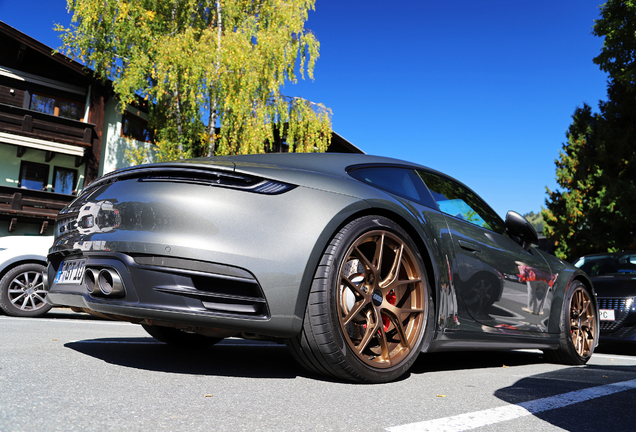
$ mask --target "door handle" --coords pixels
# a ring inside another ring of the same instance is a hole
[[[478,246],[473,243],[464,241],[462,240],[458,240],[458,242],[461,248],[470,252],[479,252],[481,251]]]

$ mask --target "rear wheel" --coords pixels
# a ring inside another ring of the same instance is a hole
[[[592,298],[592,293],[590,289],[579,281],[574,281],[570,286],[565,298],[561,324],[562,334],[559,348],[555,350],[545,350],[544,354],[548,360],[553,362],[572,365],[581,365],[586,363],[591,357],[598,340],[598,316]]]
[[[142,324],[142,326],[146,332],[156,339],[167,344],[187,348],[205,348],[213,345],[224,339],[220,338],[216,338],[188,332],[172,327],[161,326]]]
[[[380,216],[368,216],[354,220],[339,231],[325,250],[314,277],[301,333],[287,342],[298,361],[310,371],[358,382],[377,383],[391,381],[403,375],[415,361],[425,340],[433,312],[432,299],[424,265],[415,245],[406,232],[393,221]]]
[[[29,263],[20,265],[8,271],[0,281],[0,307],[7,315],[22,317],[37,317],[45,314],[50,310],[52,306],[46,303],[45,299],[47,292],[44,288],[42,271],[44,271],[44,266],[36,263]]]

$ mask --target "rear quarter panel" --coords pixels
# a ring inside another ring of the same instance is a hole
[[[89,197],[91,203],[110,202],[121,210],[121,226],[94,230],[75,230],[59,232],[48,259],[59,264],[60,256],[65,253],[102,251],[182,258],[222,264],[246,269],[256,277],[268,301],[271,318],[262,324],[264,334],[291,335],[299,331],[309,286],[307,282],[309,273],[313,276],[318,255],[332,234],[331,230],[354,213],[368,207],[364,201],[352,196],[303,187],[298,187],[281,195],[264,195],[210,186],[164,182],[149,183],[132,180],[123,180],[99,188]],[[211,319],[210,325],[222,325],[222,320]]]
[[[563,309],[563,304],[566,292],[571,283],[576,280],[580,281],[591,289],[593,293],[592,299],[594,303],[594,307],[598,309],[597,301],[592,282],[586,273],[568,263],[561,260],[543,251],[538,250],[548,263],[551,269],[552,273],[557,275],[553,288],[552,308],[550,314],[550,322],[548,328],[548,332],[558,334],[564,331],[561,327],[562,323],[561,316]]]

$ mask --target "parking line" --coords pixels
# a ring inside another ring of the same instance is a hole
[[[388,432],[426,432],[430,431],[441,432],[457,432],[469,430],[551,410],[590,400],[628,390],[636,389],[636,379],[570,392],[549,397],[507,406],[448,417],[387,428]]]

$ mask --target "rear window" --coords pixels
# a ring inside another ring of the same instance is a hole
[[[421,179],[413,169],[394,167],[369,167],[365,168],[360,168],[349,171],[349,174],[356,179],[382,190],[387,191],[406,198],[410,200],[419,202],[431,208],[437,208],[429,192]]]

